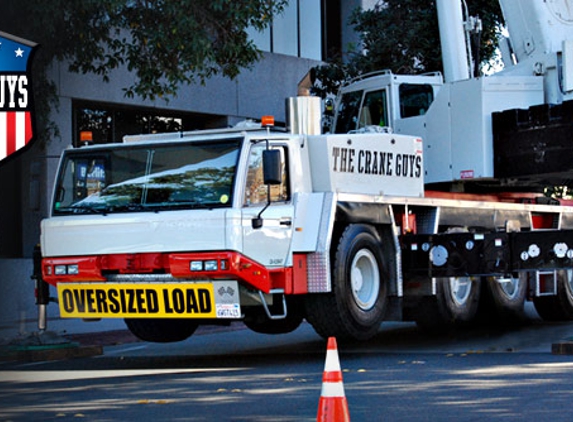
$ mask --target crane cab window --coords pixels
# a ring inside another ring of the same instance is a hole
[[[337,133],[348,133],[353,130],[356,130],[359,111],[363,93],[361,89],[360,91],[354,91],[348,92],[342,95],[337,111],[336,126],[334,132]]]
[[[343,95],[338,106],[335,133],[348,133],[367,126],[389,126],[387,102],[387,92],[385,88],[381,90],[371,91],[365,92],[361,90],[348,92]]]
[[[268,185],[264,184],[262,158],[263,152],[266,148],[266,142],[251,145],[249,156],[246,185],[245,187],[244,206],[252,206],[267,204],[268,189]],[[290,200],[290,193],[286,159],[287,155],[287,149],[283,146],[273,146],[270,148],[279,150],[281,156],[282,180],[280,184],[270,186],[271,202],[285,202]]]
[[[365,94],[360,116],[358,128],[375,125],[383,127],[388,126],[388,119],[386,94],[386,90],[379,90],[377,91],[370,91]]]
[[[415,117],[426,113],[434,99],[432,86],[428,84],[418,85],[420,84],[408,84],[404,83],[399,86],[400,108],[400,112],[401,118]]]

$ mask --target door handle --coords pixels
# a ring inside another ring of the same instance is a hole
[[[290,219],[284,219],[286,220],[281,220],[279,224],[282,225],[287,226],[291,226],[292,224],[292,220]]]

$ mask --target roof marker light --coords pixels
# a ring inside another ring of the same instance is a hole
[[[262,116],[261,121],[261,125],[264,127],[274,126],[275,122],[274,121],[274,116]]]

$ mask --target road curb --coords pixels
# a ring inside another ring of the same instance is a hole
[[[104,355],[104,347],[132,343],[141,341],[127,330],[109,330],[109,331],[68,334],[61,335],[51,331],[36,332],[16,339],[4,346],[0,346],[0,362],[5,361],[34,362],[83,358]],[[245,329],[243,323],[236,323],[228,326],[208,325],[200,327],[194,335],[212,334]]]
[[[75,343],[71,343],[66,346],[39,346],[22,348],[12,347],[8,347],[0,353],[2,354],[1,360],[7,361],[30,362],[35,362],[61,360],[76,358],[82,358],[103,355],[103,347],[98,345],[90,346],[81,346]]]

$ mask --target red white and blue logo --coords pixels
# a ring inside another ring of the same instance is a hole
[[[4,159],[26,146],[34,137],[33,127],[32,86],[30,67],[32,54],[37,44],[0,31],[0,160]]]

